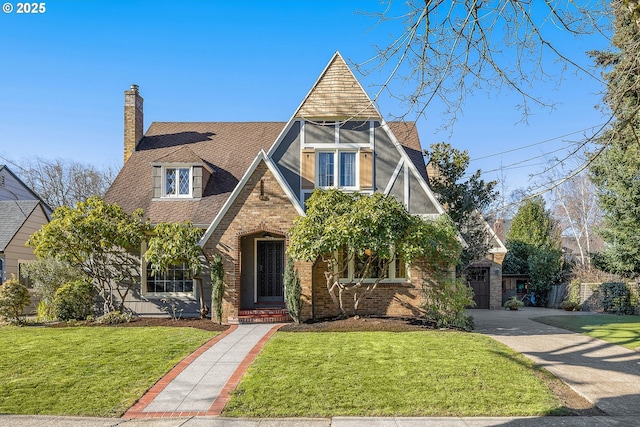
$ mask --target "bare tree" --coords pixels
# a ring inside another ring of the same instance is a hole
[[[587,174],[584,172],[575,176],[553,190],[552,197],[554,214],[562,230],[563,236],[571,238],[578,250],[577,259],[583,269],[591,270],[591,253],[601,250],[603,246],[602,240],[595,234],[595,229],[602,224],[602,211],[598,204],[596,189]]]
[[[115,178],[116,172],[112,167],[100,169],[92,165],[83,164],[78,162],[59,159],[51,160],[36,158],[21,165],[21,178],[53,209],[62,206],[74,207],[77,202],[84,201],[93,196],[103,196]]]
[[[378,19],[379,26],[390,21],[402,21],[403,33],[393,38],[389,45],[378,47],[377,56],[355,66],[364,76],[378,70],[389,74],[380,89],[405,102],[407,106],[406,114],[422,114],[435,99],[443,104],[450,122],[454,122],[466,96],[477,89],[489,91],[509,89],[519,94],[524,119],[529,113],[531,104],[550,106],[551,102],[534,93],[532,84],[537,81],[559,82],[567,69],[600,80],[597,76],[584,66],[571,49],[555,42],[557,36],[563,32],[578,37],[596,33],[605,34],[610,24],[606,0],[581,1],[575,0],[538,0],[534,1],[508,0],[485,1],[481,0],[407,0],[405,10],[393,6],[393,1],[388,1],[386,10],[379,13],[368,13]],[[393,80],[403,80],[401,87],[389,84]]]

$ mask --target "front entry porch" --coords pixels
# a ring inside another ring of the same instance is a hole
[[[241,237],[241,262],[240,305],[238,309],[238,323],[272,323],[287,322],[291,320],[286,309],[284,298],[284,285],[283,278],[285,263],[285,236],[280,234],[265,232],[261,232]]]

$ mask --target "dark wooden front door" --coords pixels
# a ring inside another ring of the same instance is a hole
[[[474,295],[474,300],[476,304],[474,308],[485,309],[489,309],[489,289],[490,285],[489,268],[469,268],[467,271],[467,278],[469,286],[473,289]]]
[[[256,245],[256,286],[257,302],[280,302],[284,300],[283,278],[284,268],[284,241],[261,240],[257,240]]]

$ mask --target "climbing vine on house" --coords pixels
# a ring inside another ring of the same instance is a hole
[[[387,277],[391,265],[397,262],[410,263],[419,258],[424,260],[426,267],[435,273],[447,269],[459,259],[461,248],[455,229],[446,217],[436,221],[429,221],[417,216],[411,215],[395,197],[376,193],[372,194],[348,193],[335,189],[316,189],[307,202],[306,215],[298,218],[289,233],[288,255],[297,260],[313,261],[320,258],[325,265],[326,287],[333,302],[344,318],[356,313],[363,298],[373,293],[381,281]],[[345,302],[345,294],[352,296],[353,306],[348,308]]]

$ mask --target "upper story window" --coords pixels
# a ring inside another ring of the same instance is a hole
[[[333,151],[317,151],[317,186],[322,188],[335,187],[346,189],[357,189],[357,173],[356,162],[357,156],[355,151],[331,150]]]
[[[376,122],[369,121],[323,122],[302,121],[302,145],[300,167],[300,186],[301,202],[314,188],[339,188],[349,191],[373,191],[374,173],[374,157],[373,152]]]
[[[192,167],[164,167],[164,197],[191,197],[192,179]]]

